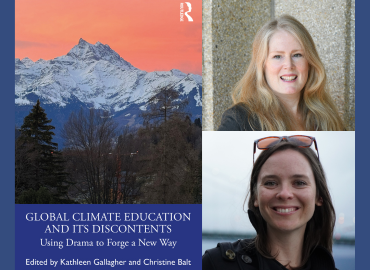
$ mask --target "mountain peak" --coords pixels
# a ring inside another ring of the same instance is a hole
[[[82,38],[80,38],[78,44],[78,45],[83,44],[89,43],[87,42]]]
[[[30,58],[26,57],[22,59],[21,62],[27,67],[29,67],[33,65],[34,63]]]
[[[179,78],[183,78],[186,77],[186,74],[185,74],[179,70],[177,69],[172,69],[170,70],[173,75]]]
[[[94,49],[95,46],[86,41],[82,38],[80,38],[78,44],[73,47],[68,53],[67,55],[68,55],[72,57],[77,58],[81,60],[99,60],[100,58],[98,54]]]
[[[107,61],[114,65],[116,65],[124,69],[137,69],[131,65],[131,64],[120,57],[120,55],[113,50],[107,45],[103,45],[99,40],[94,44],[89,43],[82,38],[80,38],[79,43],[70,50],[66,55],[76,59],[81,60],[88,64],[94,62],[104,60],[102,61]]]
[[[33,64],[33,62],[30,58],[26,57],[24,58],[20,61],[25,62],[32,62]]]

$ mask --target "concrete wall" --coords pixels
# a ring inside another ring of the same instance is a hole
[[[215,130],[219,126],[222,114],[232,103],[230,94],[233,87],[245,72],[251,56],[251,47],[255,34],[261,26],[272,18],[285,14],[293,15],[306,27],[313,37],[321,59],[326,69],[328,87],[348,130],[355,130],[355,0],[243,0],[203,0],[203,130]]]

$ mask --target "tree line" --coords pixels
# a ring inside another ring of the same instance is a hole
[[[141,115],[144,124],[136,128],[127,126],[123,128],[105,111],[95,109],[81,110],[70,115],[61,132],[65,147],[60,151],[57,144],[53,142],[54,129],[39,101],[25,118],[22,127],[16,130],[19,134],[16,140],[15,151],[15,191],[16,203],[49,203],[132,204],[136,203],[147,204],[201,203],[201,181],[202,151],[201,122],[199,118],[192,122],[189,114],[184,111],[188,100],[179,101],[179,93],[170,85],[158,88],[148,103],[146,110]]]

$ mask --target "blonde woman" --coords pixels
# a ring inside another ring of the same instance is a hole
[[[292,16],[284,15],[265,24],[258,32],[253,43],[252,58],[246,73],[236,86],[232,95],[234,105],[223,114],[221,124],[218,130],[223,131],[261,131],[272,130],[277,131],[298,130],[340,131],[345,129],[336,107],[331,98],[326,85],[326,76],[324,67],[318,55],[312,37],[304,26]]]

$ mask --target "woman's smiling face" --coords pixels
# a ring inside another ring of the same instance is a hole
[[[298,98],[300,92],[304,87],[307,81],[309,68],[309,64],[305,57],[303,48],[302,47],[297,39],[289,33],[283,30],[279,30],[273,34],[269,42],[269,50],[267,58],[265,62],[264,71],[267,82],[270,87],[277,95],[296,95]]]
[[[315,209],[315,205],[321,205],[321,202],[316,199],[316,186],[314,176],[310,165],[307,159],[300,153],[291,149],[279,151],[271,155],[263,165],[258,177],[256,198],[254,202],[254,206],[259,208],[261,214],[267,224],[268,231],[281,232],[299,231],[304,232],[307,222],[312,218]]]

